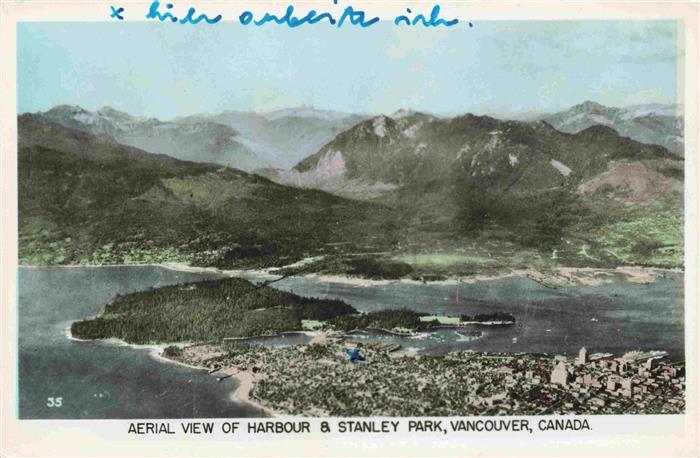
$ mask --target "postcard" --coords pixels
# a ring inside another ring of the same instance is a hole
[[[3,456],[234,456],[697,455],[697,424],[698,3],[508,3],[359,1],[295,2],[113,2],[3,2],[2,144],[3,220],[2,238]]]

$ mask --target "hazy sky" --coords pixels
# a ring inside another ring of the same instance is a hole
[[[401,29],[384,22],[368,28],[334,28],[324,24],[294,29],[279,26],[245,27],[235,22],[224,22],[211,26],[181,26],[157,23],[24,23],[18,25],[18,112],[43,111],[57,104],[68,103],[94,109],[107,105],[138,115],[171,118],[175,116],[227,110],[260,111],[304,104],[326,109],[374,114],[408,108],[442,114],[467,112],[486,113],[559,110],[589,99],[615,106],[652,102],[676,103],[677,30],[675,22],[497,22],[476,22],[472,28],[463,23],[448,29]]]

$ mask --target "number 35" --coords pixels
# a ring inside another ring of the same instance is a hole
[[[61,407],[62,405],[62,397],[48,397],[47,400],[47,406],[52,408],[53,407]]]

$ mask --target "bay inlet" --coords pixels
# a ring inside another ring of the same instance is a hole
[[[232,401],[229,396],[238,383],[230,379],[219,382],[204,371],[176,365],[154,357],[151,350],[120,346],[105,342],[82,342],[69,339],[65,332],[71,322],[98,314],[109,300],[116,295],[165,285],[220,277],[217,273],[180,272],[153,266],[118,267],[20,268],[18,272],[19,288],[19,418],[151,418],[260,417],[266,414],[253,406]],[[574,354],[584,344],[590,351],[605,351],[617,354],[630,350],[666,350],[675,359],[683,358],[683,274],[664,272],[655,282],[644,284],[616,281],[596,286],[581,286],[550,289],[528,279],[514,277],[468,283],[444,284],[421,284],[391,283],[372,285],[328,282],[313,278],[287,278],[273,284],[277,288],[306,296],[341,299],[364,311],[392,308],[407,308],[436,314],[457,315],[501,311],[511,313],[518,319],[514,326],[473,326],[481,333],[469,338],[448,329],[410,337],[367,331],[348,337],[355,340],[374,340],[395,342],[406,348],[427,354],[440,354],[459,349],[489,351]],[[257,339],[253,342],[274,345],[305,343],[304,336]],[[60,407],[47,405],[50,397],[63,399]]]

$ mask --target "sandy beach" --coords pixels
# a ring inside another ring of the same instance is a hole
[[[446,280],[426,282],[432,284],[451,284],[485,282],[503,278],[514,277],[526,278],[553,288],[572,286],[594,286],[620,279],[634,283],[652,283],[664,272],[680,272],[676,270],[624,266],[613,269],[579,268],[570,268],[564,267],[541,272],[531,269],[511,270],[485,275],[476,275],[465,277],[454,277]],[[115,338],[95,341],[82,340],[72,336],[69,325],[65,331],[66,337],[71,340],[83,342],[98,342],[106,344],[148,350],[152,358],[161,362],[181,365],[191,369],[211,371],[214,367],[212,363],[220,353],[216,348],[205,345],[195,345],[191,343],[130,344]],[[253,368],[224,367],[209,373],[213,377],[229,377],[236,380],[237,385],[230,395],[230,399],[235,402],[249,404],[272,416],[279,416],[280,413],[252,398],[253,387],[265,376],[258,372],[254,373]],[[206,273],[232,277],[243,275],[248,278],[275,279],[279,277],[273,269],[255,270],[225,270],[209,267],[195,267],[180,263],[159,263],[150,266],[183,272],[198,273]],[[336,275],[307,274],[302,277],[324,282],[362,286],[378,286],[397,283],[412,284],[422,284],[423,282],[407,279],[393,280],[373,280]],[[307,344],[328,344],[332,339],[334,334],[323,331],[305,332],[312,338]],[[174,359],[163,356],[163,350],[170,345],[175,345],[183,349],[183,358]],[[393,358],[416,356],[416,352],[403,348],[389,355]],[[56,268],[85,268],[86,266],[56,266]],[[97,268],[105,268],[110,266],[87,266]]]
[[[181,347],[186,351],[192,348],[192,352],[197,354],[199,360],[203,361],[217,354],[208,346],[187,347],[188,343],[166,344],[131,344],[116,338],[93,340],[81,339],[73,336],[68,325],[65,331],[66,338],[73,341],[88,343],[100,343],[137,349],[144,349],[149,351],[149,355],[155,360],[162,363],[174,364],[192,369],[210,371],[206,366],[189,364],[179,360],[168,358],[163,355],[163,350],[170,345]],[[229,367],[210,374],[216,378],[228,376],[237,382],[239,386],[230,394],[230,399],[235,402],[249,404],[263,411],[270,416],[279,416],[279,413],[252,399],[250,395],[253,387],[256,382],[262,379],[250,370],[241,371],[236,368]],[[325,336],[320,341],[326,342]]]
[[[262,379],[262,377],[255,374],[250,370],[240,371],[235,368],[225,368],[218,372],[218,376],[229,375],[238,382],[238,386],[231,394],[230,399],[235,402],[242,403],[246,403],[254,406],[262,410],[270,416],[278,416],[281,414],[256,401],[251,398],[251,393],[255,383]]]
[[[158,355],[158,359],[160,359],[191,368],[208,371],[212,377],[221,379],[230,377],[239,383],[237,387],[231,394],[230,399],[235,402],[250,404],[262,410],[269,415],[274,416],[280,415],[278,413],[254,400],[250,397],[254,384],[263,378],[262,375],[254,373],[251,366],[242,371],[236,367],[226,367],[212,371],[211,362],[217,358],[225,355],[216,348],[210,345],[194,345],[192,346],[187,346],[182,349],[184,359],[195,364],[185,363],[178,359],[171,359],[162,355],[162,349]]]

